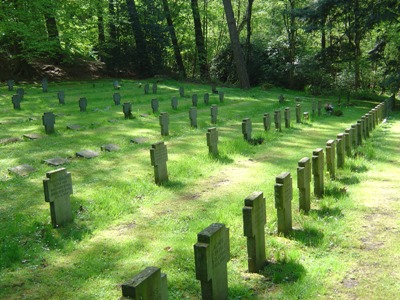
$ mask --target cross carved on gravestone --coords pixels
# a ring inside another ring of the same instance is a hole
[[[195,107],[191,107],[193,108],[190,108],[189,112],[189,116],[190,122],[191,127],[197,128],[197,108]]]
[[[292,180],[291,176],[289,172],[284,172],[276,177],[276,183],[274,187],[275,193],[275,208],[277,209],[278,227],[278,233],[282,233],[285,235],[289,234],[292,229],[292,221],[291,202],[293,197],[292,186]]]
[[[311,197],[310,193],[311,173],[311,163],[309,158],[308,157],[304,157],[298,162],[297,173],[297,184],[299,191],[299,210],[308,213],[310,209],[310,203]]]
[[[56,170],[45,173],[47,178],[43,180],[44,191],[45,201],[50,203],[51,220],[54,228],[64,225],[72,221],[72,212],[70,202],[70,196],[73,192],[71,174],[67,172],[65,168],[61,168]]]
[[[59,104],[64,105],[65,103],[65,95],[64,91],[60,91],[57,93],[58,101],[59,99]]]
[[[85,112],[87,107],[87,99],[84,97],[79,99],[79,104],[80,112]]]
[[[218,107],[217,105],[212,105],[210,111],[211,109],[211,124],[215,124],[217,123]]]
[[[161,127],[161,136],[168,136],[169,134],[169,114],[166,112],[161,112],[159,118],[159,123]]]
[[[151,99],[151,106],[153,114],[158,112],[159,104],[158,99]]]
[[[121,97],[119,93],[114,93],[113,95],[113,99],[114,103],[117,107],[118,104],[119,106],[120,104]]]
[[[168,159],[167,148],[164,142],[159,142],[154,144],[153,144],[151,149],[150,150],[151,165],[154,166],[154,170],[155,182],[158,186],[168,181],[168,177],[167,164]]]
[[[218,132],[215,126],[211,128],[209,128],[207,134],[206,132],[207,145],[209,149],[209,153],[213,155],[214,156],[218,156]]]
[[[54,112],[45,112],[42,117],[42,123],[45,127],[45,131],[48,135],[49,134],[54,132],[55,116],[53,113]]]
[[[244,118],[242,122],[242,132],[243,136],[246,141],[251,141],[252,127],[252,123],[250,118]]]
[[[242,210],[243,216],[243,226],[244,234],[247,238],[248,267],[249,272],[256,273],[263,269],[266,260],[265,245],[265,229],[264,229],[266,222],[266,208],[265,199],[262,192],[254,192],[245,199],[244,204],[245,205]]]

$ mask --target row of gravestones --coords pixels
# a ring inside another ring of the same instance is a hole
[[[48,90],[48,82],[46,78],[43,78],[41,82],[42,90],[43,92],[47,92]],[[15,84],[14,80],[8,80],[7,83],[8,91],[12,91],[14,90],[14,86]]]

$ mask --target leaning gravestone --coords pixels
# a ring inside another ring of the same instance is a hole
[[[281,130],[282,132],[281,127],[281,112],[280,110],[276,110],[274,113],[274,117],[275,129],[280,132]]]
[[[218,132],[215,126],[211,128],[209,128],[207,134],[206,132],[207,145],[209,149],[209,154],[213,155],[214,156],[218,156]]]
[[[212,105],[211,108],[211,124],[215,124],[217,123],[218,107],[217,105]]]
[[[115,93],[113,94],[113,98],[114,104],[117,105],[115,106],[120,105],[121,97],[119,93]]]
[[[323,149],[321,148],[317,148],[317,149],[313,151],[312,162],[312,171],[314,178],[314,195],[318,198],[322,198],[324,193],[324,156]]]
[[[198,102],[198,98],[197,94],[193,94],[192,97],[192,106],[197,107]]]
[[[153,114],[157,113],[158,112],[159,104],[158,99],[151,99],[151,106]]]
[[[169,134],[169,114],[166,112],[161,112],[159,118],[159,123],[161,127],[161,136],[168,136]]]
[[[265,131],[269,131],[270,130],[271,122],[270,114],[268,113],[264,113],[263,117],[263,121],[264,129]]]
[[[9,80],[7,81],[8,91],[13,91],[14,85],[14,80]]]
[[[80,112],[85,112],[87,107],[87,99],[84,97],[79,99],[79,104]]]
[[[43,78],[41,82],[42,86],[42,88],[43,92],[47,92],[48,90],[48,82],[46,78]]]
[[[296,106],[296,121],[297,123],[301,123],[301,106],[302,105],[298,104]]]
[[[45,112],[43,116],[42,117],[42,124],[43,124],[45,128],[45,132],[48,134],[52,133],[54,132],[55,116],[53,113],[54,112]]]
[[[276,177],[276,183],[274,187],[275,193],[275,208],[277,209],[278,227],[278,234],[282,233],[285,235],[289,234],[292,229],[292,221],[291,202],[293,197],[292,188],[292,180],[291,176],[289,172],[284,172]]]
[[[144,87],[144,92],[145,94],[149,94],[149,85],[147,82]]]
[[[245,140],[249,142],[252,138],[251,139],[252,129],[252,123],[250,118],[244,118],[242,122],[242,133]]]
[[[177,97],[173,97],[171,100],[171,105],[172,109],[177,110],[178,108],[178,101]]]
[[[335,156],[336,158],[335,151],[336,153],[335,149],[336,147],[335,140],[328,140],[326,144],[326,161],[327,171],[329,172],[331,179],[335,179],[335,168],[336,170],[335,161]]]
[[[20,87],[19,89],[18,87],[16,91],[19,96],[20,96],[22,102],[25,92],[24,94],[24,89]]]
[[[265,245],[265,229],[264,229],[266,222],[266,208],[265,199],[262,192],[254,192],[245,199],[244,204],[245,205],[242,210],[243,216],[243,224],[244,234],[247,238],[248,267],[249,272],[256,273],[263,269],[266,260]]]
[[[297,174],[297,184],[299,191],[299,210],[308,213],[310,209],[310,203],[311,197],[310,193],[311,173],[311,163],[309,157],[305,157],[298,161]]]
[[[180,97],[184,97],[184,87],[180,87],[179,90]]]
[[[150,149],[151,165],[154,166],[154,170],[155,182],[158,186],[168,181],[167,161],[168,159],[167,148],[164,142],[157,142],[159,143],[152,144],[152,148]]]
[[[65,103],[65,95],[64,91],[60,91],[57,93],[58,101],[59,99],[59,104],[64,105]]]
[[[345,128],[344,138],[345,148],[345,152],[347,156],[351,156],[351,151],[352,147],[351,143],[352,139],[352,130],[351,128],[347,128],[346,130]]]
[[[118,81],[116,79],[113,83],[113,85],[114,89],[118,89],[119,90],[120,89],[120,85]]]
[[[218,92],[220,104],[221,103],[225,102],[224,101],[224,92],[222,91],[220,91]]]
[[[342,134],[338,134],[337,137],[337,148],[336,146],[337,154],[337,166],[338,168],[342,168],[344,167],[345,159],[345,146],[344,135]]]
[[[70,196],[73,192],[71,174],[67,172],[65,168],[61,168],[56,170],[45,173],[47,178],[43,180],[44,191],[45,201],[50,203],[51,221],[52,221],[53,229],[64,225],[72,221],[72,212],[70,202]]]
[[[167,275],[161,272],[160,268],[154,267],[147,267],[140,273],[130,280],[121,285],[122,291],[122,296],[128,299],[145,300],[168,300],[167,281]]]
[[[190,108],[189,112],[190,126],[196,128],[197,128],[197,108],[195,107],[191,107],[193,108]]]
[[[318,100],[318,116],[321,116],[322,106],[322,101],[320,100]]]
[[[224,224],[214,223],[209,226],[197,235],[197,242],[194,247],[196,278],[201,281],[201,286],[202,300],[219,299],[228,299],[228,286],[227,263],[230,259],[230,253],[229,230]]]
[[[209,104],[209,95],[210,94],[206,93],[204,95],[204,104],[207,105]]]
[[[152,90],[153,94],[157,94],[157,83],[153,83],[152,88]]]
[[[288,108],[285,108],[284,114],[285,118],[285,128],[290,128],[290,108],[286,107]]]
[[[132,103],[128,102],[124,102],[126,103],[123,103],[123,108],[124,118],[127,119],[131,119],[132,117]]]
[[[21,108],[20,103],[21,105],[21,99],[20,95],[16,94],[12,96],[12,102],[14,110],[20,110]]]

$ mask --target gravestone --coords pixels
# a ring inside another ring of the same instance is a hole
[[[192,97],[192,106],[197,107],[198,102],[198,98],[197,94],[193,94]]]
[[[250,140],[251,142],[252,127],[252,123],[250,118],[244,118],[242,122],[242,133],[245,140],[249,142]]]
[[[191,107],[193,108],[190,108],[189,112],[190,126],[196,128],[197,128],[197,108],[195,107]]]
[[[76,157],[80,157],[88,159],[91,159],[96,157],[100,154],[98,152],[90,150],[85,150],[87,149],[83,150],[82,150],[78,152],[76,152]]]
[[[48,90],[48,83],[47,78],[43,78],[41,82],[42,87],[42,91],[45,92],[49,91]]]
[[[1,138],[0,141],[0,145],[6,145],[18,142],[19,142],[22,140],[18,137],[9,137],[7,138]]]
[[[335,179],[336,162],[336,153],[335,155],[336,149],[335,150],[336,146],[335,140],[328,140],[326,144],[326,162],[327,170],[329,173],[331,178],[334,179]]]
[[[144,137],[134,137],[136,138],[132,138],[130,141],[131,143],[136,144],[142,144],[148,142],[148,138]]]
[[[157,94],[157,83],[153,83],[152,88],[152,90],[153,94]]]
[[[285,128],[290,128],[290,108],[286,107],[288,108],[285,108],[284,114],[285,118]]]
[[[159,117],[159,123],[161,127],[161,136],[168,136],[169,134],[169,114],[166,112],[161,112],[160,116]]]
[[[151,102],[151,106],[153,114],[157,113],[158,112],[159,104],[158,99],[152,99]]]
[[[43,136],[39,134],[33,133],[29,134],[25,134],[22,136],[28,139],[33,140],[44,138],[43,137]]]
[[[299,210],[308,213],[310,209],[311,194],[310,190],[311,176],[311,161],[307,156],[298,161],[297,174],[297,184],[299,191]]]
[[[113,94],[113,98],[114,104],[117,105],[115,106],[120,105],[121,97],[119,93],[115,93]]]
[[[218,86],[214,83],[211,85],[211,88],[212,94],[218,94],[218,91],[216,87]]]
[[[316,103],[313,99],[312,104],[312,116],[315,116],[316,107]]]
[[[61,168],[56,170],[45,173],[47,178],[43,180],[44,191],[45,201],[50,203],[51,220],[53,228],[56,228],[64,225],[72,221],[72,212],[70,202],[70,196],[73,192],[71,174],[67,172],[65,168]]]
[[[45,132],[48,134],[49,134],[54,132],[55,116],[53,113],[54,112],[45,112],[42,117],[42,124],[43,124],[45,128]]]
[[[70,124],[66,126],[66,128],[72,130],[77,131],[82,129],[82,126],[74,124]]]
[[[342,168],[344,167],[345,159],[345,145],[344,136],[342,133],[337,135],[337,148],[336,146],[337,152],[337,166],[338,168]]]
[[[118,151],[121,148],[118,145],[114,144],[106,144],[101,146],[101,151],[108,152]]]
[[[14,167],[8,169],[9,172],[19,176],[26,176],[33,172],[37,171],[36,170],[35,168],[27,164],[22,164],[24,165],[21,165]]]
[[[372,128],[375,129],[377,125],[377,112],[376,108],[375,108],[371,110],[372,116]]]
[[[222,91],[220,91],[218,92],[220,104],[221,103],[225,102],[224,101],[224,92]]]
[[[217,123],[218,107],[217,105],[212,105],[210,111],[211,109],[211,124],[215,124]]]
[[[282,104],[284,103],[285,99],[283,95],[281,94],[278,98],[279,103]]]
[[[132,104],[130,102],[126,102],[124,103],[123,104],[123,108],[124,118],[127,119],[131,119],[132,117]]]
[[[345,128],[344,139],[345,147],[345,151],[346,155],[350,157],[351,156],[352,148],[352,130],[351,128],[347,128],[346,130]]]
[[[320,100],[318,100],[318,116],[321,116],[322,108],[322,101]]]
[[[301,123],[301,106],[302,105],[298,104],[296,106],[296,123]]]
[[[218,151],[218,132],[215,126],[211,128],[209,128],[207,133],[206,134],[207,145],[209,149],[209,154],[213,155],[214,156],[218,156],[219,152]]]
[[[87,99],[84,97],[79,99],[79,104],[80,112],[85,112],[87,107]]]
[[[358,128],[357,124],[352,124],[351,127],[353,132],[352,137],[353,141],[352,139],[352,144],[355,149],[358,145]]]
[[[365,126],[365,137],[368,138],[370,137],[370,133],[369,135],[370,129],[369,125],[370,123],[369,116],[370,115],[366,114],[362,117],[364,118]]]
[[[244,200],[244,206],[242,210],[243,216],[243,226],[244,234],[247,238],[248,267],[249,272],[256,273],[263,269],[266,261],[265,244],[265,229],[264,229],[266,222],[266,208],[265,199],[262,192],[254,192]]]
[[[293,195],[292,188],[292,180],[291,176],[289,172],[284,172],[276,177],[276,183],[274,187],[275,195],[275,208],[277,209],[278,227],[278,234],[282,233],[285,235],[289,234],[292,229],[292,220],[291,203]]]
[[[177,97],[172,97],[171,101],[171,105],[172,109],[177,110],[178,108],[178,101]]]
[[[149,94],[149,85],[147,82],[144,87],[144,92],[145,94]]]
[[[24,89],[20,87],[19,89],[18,87],[16,91],[19,96],[20,96],[21,100],[22,101],[23,101],[24,95]]]
[[[275,129],[280,132],[281,132],[281,112],[280,110],[276,110],[274,113],[274,117]]]
[[[184,87],[180,87],[179,90],[180,97],[184,97]]]
[[[362,122],[363,121],[359,120],[357,122],[357,146],[362,145],[363,141],[363,129]]]
[[[8,91],[13,91],[14,85],[14,80],[9,80],[7,81]]]
[[[122,291],[122,296],[128,299],[145,300],[168,300],[167,281],[167,275],[161,272],[160,268],[154,267],[147,267],[141,272],[133,278],[121,285]]]
[[[204,95],[204,104],[207,105],[209,104],[209,95],[210,94],[206,93]]]
[[[157,142],[159,143],[152,144],[150,151],[151,165],[154,166],[154,172],[155,182],[158,186],[168,181],[168,177],[167,164],[168,159],[167,148],[164,142]]]
[[[49,165],[54,166],[60,166],[69,162],[69,160],[64,158],[58,157],[54,157],[56,158],[52,158],[43,160],[43,162]]]
[[[322,198],[324,193],[324,156],[323,149],[321,148],[317,148],[317,149],[313,151],[312,162],[312,171],[314,179],[314,195],[318,198]]]
[[[118,89],[119,90],[120,89],[120,85],[118,81],[116,79],[113,83],[113,85],[114,89]]]
[[[59,103],[59,104],[64,105],[65,103],[65,95],[64,91],[59,91],[57,94],[58,99]]]
[[[12,96],[12,102],[14,110],[20,110],[21,108],[20,103],[21,105],[21,99],[20,95],[16,94]]]
[[[230,259],[230,253],[229,230],[224,224],[214,223],[209,226],[197,235],[197,242],[194,247],[196,279],[201,281],[201,286],[202,300],[219,299],[228,299],[228,286],[227,263]]]
[[[269,131],[270,130],[271,122],[270,114],[268,113],[264,113],[263,117],[263,121],[264,129],[265,131]]]

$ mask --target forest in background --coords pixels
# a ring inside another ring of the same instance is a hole
[[[45,76],[59,78],[80,78],[95,72],[101,76],[141,78],[147,78],[159,75],[180,79],[193,79],[205,82],[213,81],[228,84],[238,84],[243,88],[259,85],[266,89],[274,86],[302,90],[315,94],[325,92],[346,94],[350,91],[364,95],[372,92],[396,94],[400,88],[400,5],[398,0],[205,0],[67,0],[63,1],[47,0],[0,0],[0,80],[28,80]]]

